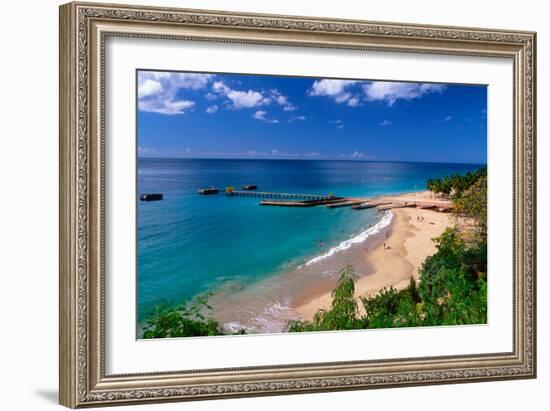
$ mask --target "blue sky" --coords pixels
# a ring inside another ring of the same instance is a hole
[[[330,79],[248,75],[137,71],[138,100],[138,157],[297,159],[312,159],[486,163],[486,126],[487,90],[485,86]]]

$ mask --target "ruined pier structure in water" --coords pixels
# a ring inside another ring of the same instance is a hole
[[[260,205],[280,206],[289,207],[307,207],[345,202],[348,199],[341,197],[337,197],[332,195],[302,194],[291,193],[269,192],[247,191],[238,191],[233,190],[225,192],[227,196],[241,196],[262,198]]]
[[[232,190],[234,191],[226,191],[226,195],[231,196],[236,196],[259,197],[264,198],[285,199],[308,200],[319,200],[330,199],[343,198],[339,197],[313,194],[302,194],[290,193],[270,192],[245,191]]]

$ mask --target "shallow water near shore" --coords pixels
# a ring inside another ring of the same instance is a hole
[[[377,226],[386,214],[371,210],[357,211],[347,207],[331,209],[325,207],[295,208],[258,206],[259,198],[231,198],[224,195],[199,196],[196,189],[213,186],[223,189],[230,185],[258,184],[260,191],[302,193],[356,197],[366,197],[423,190],[427,179],[477,169],[478,165],[452,164],[332,161],[262,160],[138,159],[138,195],[148,192],[162,192],[165,200],[153,202],[137,202],[138,302],[138,320],[142,320],[158,303],[174,304],[207,291],[216,293],[211,299],[218,319],[229,328],[246,328],[253,332],[278,332],[286,321],[296,316],[291,304],[305,290],[320,282],[335,283],[339,270],[348,264],[353,264],[360,275],[368,273],[368,266],[356,249],[375,240],[385,227],[369,232],[369,228]]]
[[[298,266],[271,276],[247,287],[236,289],[232,287],[220,290],[210,298],[210,302],[213,307],[213,316],[227,329],[234,332],[244,329],[249,333],[269,333],[285,331],[289,321],[301,318],[294,308],[300,302],[335,286],[343,268],[349,265],[353,266],[355,272],[358,277],[366,276],[372,271],[367,260],[368,250],[373,250],[382,243],[391,229],[392,213],[387,211],[381,214],[380,221],[360,233],[351,240],[347,240]]]

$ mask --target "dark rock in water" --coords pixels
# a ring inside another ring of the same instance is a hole
[[[150,193],[148,194],[143,194],[140,196],[140,200],[143,201],[154,201],[163,200],[163,194],[161,193]]]

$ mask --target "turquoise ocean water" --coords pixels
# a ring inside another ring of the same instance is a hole
[[[145,202],[137,201],[137,244],[138,264],[137,277],[138,320],[142,319],[158,303],[174,304],[206,291],[215,291],[229,282],[244,287],[275,276],[307,262],[357,235],[378,222],[382,215],[373,210],[353,210],[349,208],[328,209],[324,207],[296,208],[258,206],[259,198],[228,197],[223,194],[223,189],[231,185],[238,189],[244,184],[257,184],[259,191],[320,194],[327,195],[367,197],[424,190],[426,179],[474,170],[482,166],[471,164],[338,161],[185,159],[162,159],[140,158],[138,162],[138,194],[157,192],[164,193],[164,201]],[[198,188],[214,186],[222,190],[219,195],[201,196],[197,194]]]

